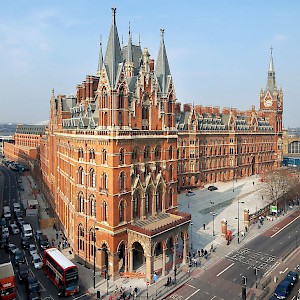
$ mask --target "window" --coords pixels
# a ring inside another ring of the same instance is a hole
[[[106,222],[107,222],[108,216],[108,207],[106,202],[104,200],[103,203],[103,216],[102,220]]]
[[[122,85],[119,90],[118,103],[118,105],[119,109],[124,108],[124,90]]]
[[[102,164],[107,164],[107,152],[104,148],[102,151]]]
[[[169,207],[172,207],[173,205],[173,196],[172,189],[170,189],[169,192]]]
[[[90,162],[91,160],[95,160],[95,153],[94,149],[91,149],[89,153],[89,158]]]
[[[78,184],[83,185],[84,185],[84,171],[82,167],[79,167],[78,172]]]
[[[90,251],[89,255],[92,256],[94,256],[96,250],[94,246],[96,243],[96,238],[94,228],[91,228],[89,231],[89,238],[90,244],[90,248],[89,252]]]
[[[133,198],[133,218],[134,218],[138,217],[138,198],[136,193]]]
[[[78,159],[83,159],[84,157],[84,153],[82,148],[79,148],[78,151]]]
[[[120,203],[119,208],[119,217],[120,223],[124,221],[124,202],[123,199]]]
[[[123,116],[122,112],[119,111],[118,114],[118,124],[120,127],[123,123]]]
[[[161,151],[160,146],[157,146],[155,149],[155,158],[156,160],[160,160],[161,156]]]
[[[149,161],[150,157],[150,147],[148,146],[146,146],[144,150],[144,160]]]
[[[125,187],[125,176],[123,171],[122,171],[119,176],[119,188],[120,192],[124,191]]]
[[[78,196],[78,212],[83,213],[84,213],[84,196],[82,192],[80,192]]]
[[[90,187],[95,188],[96,186],[96,177],[94,169],[91,169],[89,175],[89,179]]]
[[[138,149],[136,147],[133,149],[132,156],[132,161],[133,163],[137,162],[138,156]]]
[[[157,212],[161,210],[160,205],[160,193],[161,192],[157,191],[156,196],[156,210]]]
[[[169,157],[169,159],[172,159],[173,153],[173,151],[172,146],[170,146],[168,151]]]
[[[145,214],[148,214],[150,212],[149,201],[149,193],[148,190],[145,196]]]
[[[169,180],[172,181],[173,179],[173,168],[171,164],[169,167]]]
[[[103,104],[103,108],[108,108],[108,97],[107,92],[105,87],[103,87],[102,92],[103,102],[102,106]]]
[[[81,223],[80,225],[79,223],[78,228],[78,250],[80,251],[84,251],[84,237],[85,236],[84,229],[84,228]]]
[[[106,173],[103,173],[102,178],[102,187],[103,189],[107,189],[108,187],[108,177]]]
[[[124,150],[125,149],[121,148],[119,154],[119,160],[120,164],[124,164]]]
[[[90,204],[90,214],[92,217],[96,217],[96,200],[94,195],[91,195],[90,198],[89,202]]]

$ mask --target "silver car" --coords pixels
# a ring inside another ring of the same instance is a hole
[[[38,254],[36,254],[36,253],[32,255],[32,263],[35,269],[41,269],[43,266],[43,262]]]
[[[28,250],[31,256],[34,256],[32,255],[37,254],[38,249],[37,249],[36,245],[32,244],[30,244],[28,248]]]

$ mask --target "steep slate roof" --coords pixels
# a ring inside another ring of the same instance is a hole
[[[111,87],[114,88],[116,81],[117,73],[119,68],[119,64],[123,62],[118,33],[115,18],[116,8],[112,8],[112,23],[110,31],[109,38],[108,42],[105,56],[104,63],[109,80]]]
[[[164,41],[164,29],[161,29],[161,40],[160,47],[158,55],[155,73],[156,74],[160,89],[161,93],[164,94],[167,92],[167,89],[171,79],[171,75],[168,60],[165,46]]]
[[[16,134],[32,134],[34,135],[45,134],[46,125],[18,125],[16,129]]]

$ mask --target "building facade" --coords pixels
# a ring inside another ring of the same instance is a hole
[[[131,276],[137,274],[150,280],[154,271],[154,260],[161,260],[161,266],[157,271],[165,275],[168,268],[174,268],[178,259],[178,243],[182,249],[183,263],[188,253],[188,229],[191,216],[177,211],[177,159],[176,152],[178,136],[175,121],[175,104],[176,98],[164,41],[164,31],[161,29],[161,39],[157,62],[152,59],[146,47],[142,52],[140,45],[133,45],[130,29],[128,35],[128,45],[121,48],[113,9],[111,26],[105,56],[103,60],[101,43],[97,74],[89,77],[77,86],[76,96],[52,95],[50,103],[50,118],[46,135],[41,139],[40,152],[41,173],[44,190],[60,220],[66,236],[76,255],[92,265],[95,257],[96,266],[103,270],[107,270],[113,279],[120,275]]]
[[[260,91],[260,105],[259,110],[255,110],[254,106],[248,111],[243,111],[233,108],[227,108],[211,107],[194,106],[185,104],[182,112],[179,104],[175,108],[178,134],[177,151],[178,163],[177,167],[178,185],[181,190],[193,187],[202,187],[206,184],[221,181],[226,181],[262,173],[282,166],[283,157],[282,152],[282,129],[283,95],[282,89],[277,89],[273,59],[272,50],[268,70],[266,89]]]
[[[87,75],[84,81],[76,86],[76,95],[55,95],[54,90],[50,100],[50,118],[45,134],[39,137],[39,155],[41,188],[60,221],[63,230],[76,256],[86,262],[108,272],[112,279],[122,276],[140,276],[151,280],[154,271],[165,275],[168,268],[175,268],[177,263],[185,263],[189,248],[189,238],[188,231],[191,215],[177,211],[177,191],[194,187],[202,187],[206,184],[248,176],[281,167],[282,163],[282,126],[283,96],[282,89],[277,89],[272,52],[269,65],[266,89],[260,91],[260,109],[255,111],[254,105],[248,112],[232,108],[206,107],[185,104],[182,109],[176,98],[164,40],[164,30],[161,30],[161,41],[156,62],[151,58],[147,48],[142,49],[140,43],[134,45],[129,27],[127,46],[121,47],[116,22],[116,11],[112,8],[112,22],[105,54],[103,58],[101,41],[98,67],[95,75]],[[159,269],[153,269],[156,260],[161,262]]]

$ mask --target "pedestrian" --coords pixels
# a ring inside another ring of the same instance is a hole
[[[54,247],[54,242],[55,242],[54,238],[52,238],[51,243],[52,243],[52,247]]]
[[[254,185],[254,180],[253,182],[253,187]]]
[[[211,243],[210,252],[213,252],[213,244],[212,245]]]
[[[58,246],[59,251],[61,247],[61,241],[59,241]]]
[[[57,231],[56,233],[56,238],[57,240],[59,235]]]

